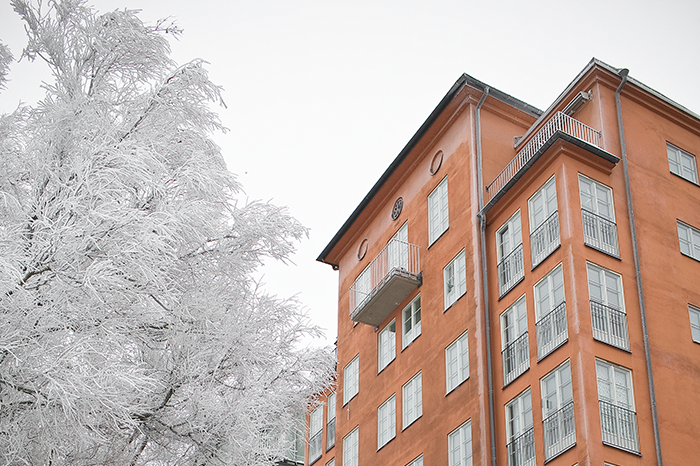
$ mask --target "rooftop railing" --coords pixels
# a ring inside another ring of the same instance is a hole
[[[501,190],[505,188],[509,181],[524,168],[545,144],[559,131],[570,135],[596,147],[601,147],[602,133],[561,112],[556,112],[518,153],[499,174],[486,188],[489,201],[495,197]]]

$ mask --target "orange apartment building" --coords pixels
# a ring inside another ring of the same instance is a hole
[[[700,443],[696,441],[700,415],[700,196],[696,156],[700,155],[700,116],[628,76],[624,71],[593,59],[544,113],[465,74],[459,79],[317,258],[339,271],[337,391],[324,395],[309,417],[310,434],[305,463],[324,466],[393,465],[623,466],[700,464]]]

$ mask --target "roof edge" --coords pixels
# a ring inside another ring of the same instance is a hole
[[[454,83],[454,84],[405,146],[356,208],[320,254],[316,260],[336,267],[339,265],[325,261],[327,257],[340,240],[347,232],[370,202],[376,195],[390,177],[427,132],[446,108],[466,85],[483,93],[489,88],[489,95],[517,109],[536,117],[540,117],[543,113],[542,110],[488,85],[465,73]]]

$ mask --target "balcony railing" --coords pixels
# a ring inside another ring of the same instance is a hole
[[[508,455],[508,466],[534,466],[535,462],[535,453],[534,430],[535,429],[531,428],[508,443],[507,445]]]
[[[310,464],[317,460],[321,457],[322,453],[322,430],[313,435],[309,440],[309,464]]]
[[[585,209],[582,209],[584,240],[585,244],[589,246],[614,257],[619,257],[619,250],[616,223]]]
[[[556,112],[518,153],[501,172],[486,188],[489,201],[495,197],[508,183],[512,179],[523,169],[528,166],[530,161],[538,152],[558,131],[568,134],[596,147],[600,147],[602,137],[602,133],[561,112]]]
[[[593,335],[595,339],[627,351],[629,350],[629,340],[626,313],[620,310],[592,300],[590,301],[591,308]]]
[[[502,352],[502,357],[504,380],[504,387],[510,383],[529,368],[529,347],[528,332],[524,333],[504,348]]]
[[[602,436],[603,443],[632,452],[639,453],[638,433],[637,425],[636,412],[601,400],[599,400],[600,409]]]
[[[375,326],[379,326],[388,315],[399,304],[421,283],[419,248],[415,245],[405,242],[393,239],[373,260],[349,289],[349,300],[350,316],[353,321],[360,322]]]
[[[568,339],[568,334],[566,312],[566,303],[562,301],[536,323],[538,352],[538,359],[541,359],[553,351]]]
[[[501,261],[498,265],[499,289],[499,296],[502,297],[524,278],[523,249],[522,242]]]
[[[574,410],[573,400],[563,407],[550,415],[543,421],[544,438],[545,448],[545,462],[555,457],[575,444],[575,433]]]
[[[534,268],[553,252],[560,244],[560,237],[558,211],[554,211],[530,236],[532,267]]]

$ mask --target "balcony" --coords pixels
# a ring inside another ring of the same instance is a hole
[[[573,138],[585,144],[600,149],[601,147],[602,133],[561,112],[556,112],[518,153],[490,184],[486,187],[488,198],[487,206],[491,205],[513,184],[519,179],[522,175],[554,141],[557,137],[563,134],[568,136],[567,140]]]
[[[522,242],[501,261],[498,265],[499,289],[499,297],[502,297],[524,278],[523,247]]]
[[[542,359],[568,340],[568,336],[566,312],[566,305],[563,300],[536,323],[538,354],[538,360]]]
[[[508,454],[508,466],[535,466],[535,452],[534,429],[530,428],[529,430],[512,440],[507,446]]]
[[[601,400],[599,402],[600,406],[601,426],[603,443],[635,453],[639,453],[638,433],[637,426],[636,412]]]
[[[524,332],[521,336],[506,346],[502,353],[502,357],[504,380],[504,386],[509,384],[529,368],[529,344],[528,333]]]
[[[574,406],[572,401],[553,413],[543,420],[544,439],[545,447],[545,461],[548,461],[573,446],[576,442],[575,437]]]
[[[416,288],[421,285],[420,259],[418,246],[405,242],[393,239],[374,259],[370,264],[360,275],[350,288],[349,292],[350,316],[353,321],[375,326],[379,326],[392,311]]]
[[[618,244],[616,223],[583,208],[582,213],[584,237],[584,243],[588,246],[619,259],[619,248]]]
[[[629,340],[626,313],[620,310],[592,300],[590,301],[591,308],[593,335],[594,339],[598,340],[629,352]]]
[[[535,231],[531,233],[530,238],[532,265],[533,269],[551,254],[555,250],[560,246],[560,239],[558,211],[553,212]]]

